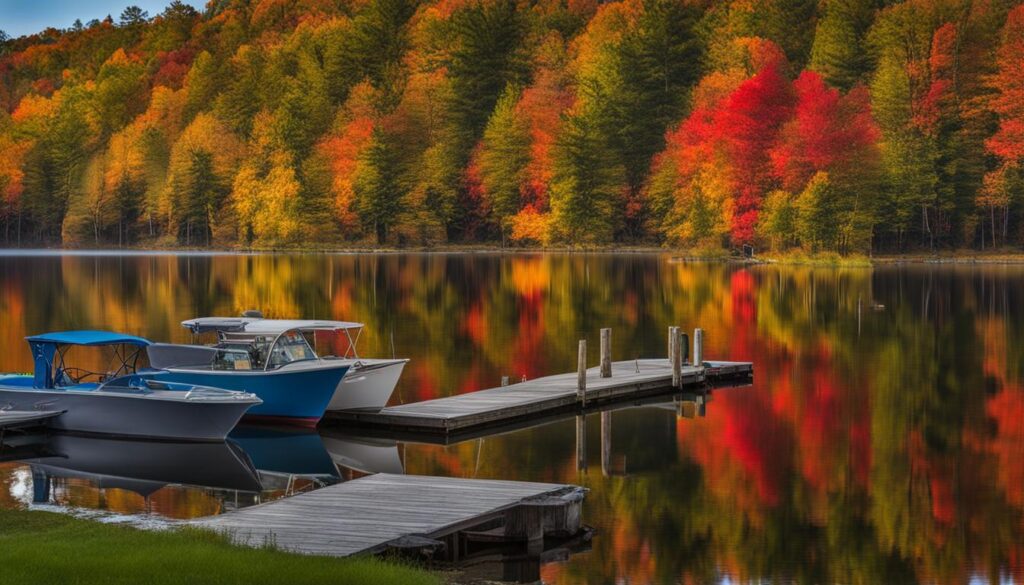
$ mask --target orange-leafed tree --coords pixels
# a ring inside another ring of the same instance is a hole
[[[993,244],[997,233],[1002,233],[1004,240],[1008,231],[1010,203],[1020,197],[1024,182],[1022,167],[1024,163],[1024,86],[1021,82],[1021,72],[1024,68],[1024,5],[1015,8],[1008,14],[997,53],[997,70],[989,81],[995,93],[988,105],[998,118],[998,129],[986,142],[986,148],[1000,160],[1000,167],[986,175],[983,188],[979,194],[978,204],[989,211]],[[996,210],[1001,212],[997,221]]]

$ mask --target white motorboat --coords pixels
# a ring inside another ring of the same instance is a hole
[[[303,358],[313,363],[348,365],[348,370],[335,387],[326,410],[354,410],[377,411],[385,406],[393,392],[408,359],[363,358],[358,355],[356,347],[364,325],[360,323],[339,321],[266,319],[259,316],[237,317],[204,317],[183,321],[182,325],[197,335],[209,332],[217,333],[216,348],[244,350],[254,355],[253,360],[271,360],[273,356],[259,358],[260,347],[276,348],[281,346],[278,340],[300,333],[315,336],[319,332],[329,332],[344,336],[345,347],[340,356],[318,356],[313,349],[315,342],[302,347]]]

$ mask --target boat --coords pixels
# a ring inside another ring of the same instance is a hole
[[[224,356],[223,360],[241,364],[243,368],[258,368],[275,362],[300,363],[311,369],[327,369],[343,367],[347,370],[338,380],[321,388],[329,395],[323,406],[324,410],[354,410],[377,411],[386,405],[395,388],[408,359],[381,359],[363,358],[358,355],[356,347],[364,325],[360,323],[343,321],[266,319],[253,310],[242,317],[203,317],[183,321],[182,325],[194,334],[215,333],[218,341],[212,346],[188,346],[193,347],[211,347],[226,354],[231,351],[234,358]],[[343,349],[338,356],[318,356],[314,348],[316,334],[326,332],[344,336]],[[264,396],[259,388],[249,388],[265,400],[264,406],[253,410],[252,414],[271,414],[273,404],[268,396]],[[158,358],[163,366],[175,371],[177,367]],[[149,349],[152,361],[154,348],[158,354],[162,349],[154,346]],[[314,344],[310,344],[305,335],[314,337]],[[313,390],[303,387],[304,392]]]
[[[149,362],[153,367],[168,372],[171,380],[252,392],[262,399],[262,403],[247,413],[247,419],[315,426],[325,412],[342,380],[353,365],[352,361],[323,359],[317,355],[303,334],[308,331],[334,327],[335,322],[261,320],[225,318],[202,318],[182,322],[194,335],[216,333],[216,342],[210,345],[158,343],[147,346]]]
[[[130,437],[169,439],[187,441],[223,441],[249,408],[260,404],[260,399],[253,394],[173,380],[169,372],[139,367],[139,360],[152,342],[141,337],[106,331],[83,330],[49,333],[27,337],[34,361],[34,374],[0,374],[0,411],[42,411],[58,414],[46,419],[46,427],[58,430]],[[113,354],[105,371],[92,371],[68,364],[68,354],[74,347],[113,347]]]

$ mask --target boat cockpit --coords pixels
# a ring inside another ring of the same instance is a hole
[[[119,380],[118,384],[127,386],[129,381],[145,364],[145,349],[152,342],[140,337],[102,331],[76,331],[43,334],[26,338],[31,347],[35,368],[31,385],[37,388],[58,388],[78,390],[92,390]],[[93,355],[78,355],[74,365],[69,364],[68,357],[73,348],[83,347],[104,348]],[[82,364],[96,364],[86,367]]]
[[[252,314],[237,318],[208,317],[185,321],[181,324],[191,331],[194,337],[214,332],[216,341],[208,345],[188,345],[154,344],[147,348],[151,364],[158,368],[245,371],[250,370],[261,371],[274,370],[294,363],[322,359],[315,350],[317,332],[342,332],[346,341],[343,359],[356,358],[355,346],[363,325],[358,323],[332,321],[263,319]]]

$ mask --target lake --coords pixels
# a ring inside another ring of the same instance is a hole
[[[677,262],[658,254],[101,255],[34,255],[0,256],[0,372],[32,369],[24,336],[50,330],[104,328],[184,343],[191,339],[180,320],[261,308],[268,316],[353,320],[368,323],[360,344],[361,355],[411,358],[392,401],[410,402],[497,386],[504,375],[531,378],[575,369],[577,340],[587,337],[595,365],[599,327],[613,327],[613,359],[665,356],[666,327],[704,328],[706,358],[755,362],[753,385],[714,390],[702,416],[667,402],[617,410],[611,414],[611,457],[602,464],[599,414],[589,416],[585,468],[578,469],[573,418],[448,446],[352,436],[335,429],[317,432],[247,427],[237,431],[233,445],[161,447],[160,453],[97,438],[55,437],[36,445],[7,445],[0,464],[0,506],[58,505],[154,519],[209,515],[377,471],[575,483],[591,489],[584,506],[585,522],[597,530],[588,548],[539,568],[546,583],[1020,583],[1024,572],[1024,266],[907,265],[857,269]],[[259,470],[260,493],[237,462],[242,450]],[[27,452],[41,465],[21,463]]]

